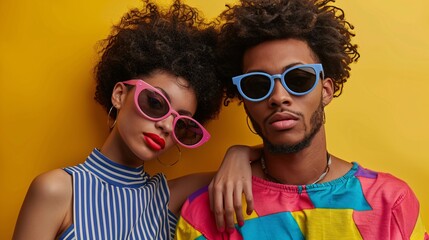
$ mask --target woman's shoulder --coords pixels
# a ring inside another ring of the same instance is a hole
[[[55,169],[41,174],[36,177],[32,182],[30,186],[30,192],[37,194],[40,197],[58,201],[59,200],[67,200],[71,198],[72,192],[72,177],[62,169]]]
[[[66,220],[67,212],[71,209],[72,197],[72,193],[71,176],[69,175],[61,169],[55,169],[39,175],[32,182],[23,203],[15,228],[14,239],[53,239],[62,223]],[[31,222],[33,224],[27,224]]]

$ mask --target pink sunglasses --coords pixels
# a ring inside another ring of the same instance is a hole
[[[160,121],[172,115],[174,116],[173,125],[173,136],[176,141],[177,142],[184,147],[189,148],[195,148],[200,146],[210,139],[210,135],[204,127],[194,119],[187,116],[181,115],[171,107],[170,103],[166,97],[162,93],[162,92],[140,79],[132,79],[134,80],[123,81],[124,84],[132,85],[136,87],[134,98],[135,105],[144,118],[154,121]]]

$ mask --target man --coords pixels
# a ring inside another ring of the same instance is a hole
[[[256,132],[263,140],[263,153],[260,160],[252,162],[254,213],[244,216],[244,223],[240,220],[225,233],[217,232],[208,201],[208,193],[204,190],[194,193],[182,208],[182,216],[178,224],[177,239],[378,239],[429,239],[420,217],[418,200],[406,183],[389,174],[375,172],[338,158],[327,151],[324,123],[324,108],[335,97],[340,95],[344,84],[349,76],[350,64],[359,58],[356,45],[351,43],[353,26],[345,20],[343,10],[330,5],[330,0],[241,0],[239,4],[230,8],[221,14],[221,20],[225,22],[220,32],[219,49],[222,65],[220,69],[224,74],[229,98],[237,97],[243,101],[246,112]]]

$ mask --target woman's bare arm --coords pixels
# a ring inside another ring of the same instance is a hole
[[[216,172],[207,172],[205,173],[196,173],[187,175],[174,179],[168,181],[170,192],[170,198],[169,209],[178,217],[180,214],[181,208],[184,203],[188,197],[190,195],[194,192],[203,187],[208,185],[213,178]]]
[[[239,225],[243,224],[244,220],[242,212],[242,195],[244,194],[246,200],[247,208],[246,210],[247,214],[251,214],[253,210],[252,177],[250,162],[261,158],[262,146],[260,145],[252,147],[240,145],[234,145],[229,148],[226,153],[223,161],[219,169],[209,186],[210,202],[211,208],[214,213],[218,230],[222,231],[234,228],[234,213]]]
[[[175,179],[169,181],[169,186],[171,195],[169,209],[179,217],[181,207],[186,200],[188,196],[197,190],[205,186],[209,185],[209,191],[211,204],[211,208],[215,214],[217,227],[222,232],[225,228],[225,221],[228,228],[234,228],[234,214],[239,222],[243,222],[242,209],[242,195],[245,194],[247,205],[247,212],[253,212],[253,197],[251,189],[251,170],[249,162],[260,158],[260,147],[237,146],[230,147],[225,155],[223,162],[217,173],[213,172],[207,173],[197,173],[188,175]]]
[[[71,222],[66,222],[72,218],[66,214],[70,214],[72,199],[72,189],[71,176],[59,168],[40,175],[34,179],[30,186],[21,208],[15,228],[13,239],[15,240],[26,239],[55,239]]]

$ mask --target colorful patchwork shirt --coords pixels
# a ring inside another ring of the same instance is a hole
[[[420,217],[418,200],[408,185],[403,181],[389,174],[376,172],[361,167],[358,163],[353,163],[352,169],[341,178],[325,183],[305,185],[286,185],[269,182],[257,177],[252,177],[254,204],[254,211],[250,216],[243,212],[245,219],[244,225],[240,226],[236,223],[233,233],[221,233],[217,231],[213,214],[210,209],[207,187],[196,192],[188,198],[182,209],[182,213],[176,229],[176,239],[194,239],[198,240],[209,239],[249,239],[268,240],[283,239],[365,239],[370,240],[377,239],[429,239],[428,235]],[[246,209],[245,202],[243,198],[243,209]]]

